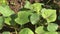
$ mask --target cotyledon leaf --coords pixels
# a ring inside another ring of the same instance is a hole
[[[22,29],[19,33],[20,34],[34,34],[32,30],[28,28],[26,28]]]
[[[51,22],[55,21],[57,17],[56,12],[56,10],[51,9],[47,9],[43,8],[41,11],[42,15],[43,18],[47,20],[48,23]]]
[[[35,31],[37,34],[44,34],[45,30],[44,29],[43,30],[44,26],[40,26],[36,28]]]
[[[25,3],[24,8],[31,9],[32,9],[31,3],[29,1],[25,1]]]
[[[21,24],[19,25],[23,25],[29,22],[29,18],[28,17],[32,14],[29,12],[23,11],[19,11],[21,12],[18,12],[18,17],[15,19],[16,23]]]
[[[54,32],[58,29],[58,25],[53,23],[49,23],[47,27],[47,30],[51,32]]]
[[[35,3],[33,4],[32,5],[32,10],[36,11],[39,15],[39,11],[40,12],[42,8],[42,4],[40,3]]]
[[[5,16],[6,17],[11,15],[14,14],[14,11],[11,10],[8,5],[2,6],[1,4],[0,7],[0,13],[4,15],[2,16]]]

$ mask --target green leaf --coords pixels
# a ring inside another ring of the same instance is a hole
[[[45,32],[45,34],[58,34],[58,32]]]
[[[20,34],[34,34],[32,30],[28,28],[26,28],[22,29],[19,33]]]
[[[39,19],[40,19],[38,14],[34,13],[36,14],[32,14],[30,18],[30,20],[33,25],[37,23],[38,23]]]
[[[10,17],[6,17],[8,18],[5,18],[5,22],[7,25],[11,25],[10,20],[11,22],[11,18]]]
[[[29,22],[29,18],[28,17],[32,14],[29,12],[23,11],[19,11],[21,12],[18,12],[18,17],[15,19],[16,23],[21,24],[19,25],[23,25]]]
[[[58,25],[53,23],[49,23],[47,27],[47,30],[53,32],[57,30],[58,29]]]
[[[4,20],[2,16],[0,16],[0,30],[1,30],[3,26],[3,22]]]
[[[32,4],[33,9],[32,10],[36,11],[39,15],[40,10],[41,12],[42,6],[41,5],[43,4],[40,3],[36,3]]]
[[[32,7],[29,1],[25,1],[25,3],[24,8],[31,9],[32,9]]]
[[[2,6],[1,4],[0,9],[0,13],[2,14],[4,14],[2,15],[6,17],[11,15],[14,14],[14,11],[11,10],[8,5]]]
[[[56,10],[50,9],[45,9],[45,8],[41,10],[42,14],[42,17],[47,20],[48,24],[50,22],[54,22],[55,21],[57,17],[56,14]]]
[[[7,0],[0,0],[0,4],[2,5],[6,5],[7,4]]]
[[[1,34],[10,34],[10,32],[6,31]]]
[[[36,28],[35,32],[38,34],[43,34],[45,32],[43,28],[45,27],[41,26],[38,26],[40,27]]]

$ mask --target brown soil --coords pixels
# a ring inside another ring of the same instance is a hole
[[[12,10],[14,10],[14,11],[16,14],[19,10],[20,9],[23,7],[24,3],[25,0],[8,0],[9,5]]]

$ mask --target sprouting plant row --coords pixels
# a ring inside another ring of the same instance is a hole
[[[26,24],[26,23],[31,23],[32,25],[35,25],[36,27],[35,27],[35,32],[36,34],[58,34],[58,32],[56,31],[58,29],[58,25],[54,23],[56,20],[57,19],[56,10],[53,9],[47,9],[42,7],[44,5],[43,3],[38,3],[37,1],[36,3],[33,4],[30,4],[30,2],[29,1],[25,1],[25,5],[24,5],[24,8],[22,8],[23,9],[18,12],[17,14],[14,13],[14,11],[9,8],[8,4],[6,4],[7,2],[3,2],[3,3],[1,3],[1,5],[0,5],[0,12],[2,14],[2,16],[0,16],[0,31],[3,28],[4,24],[10,25],[9,26],[15,26],[16,27],[16,23],[20,25],[23,27],[24,24]],[[30,28],[24,28],[19,31],[19,34],[34,34],[34,32]],[[10,34],[10,32],[6,32],[7,31],[3,32],[3,34]],[[37,25],[39,25],[37,26]],[[2,0],[1,0],[2,1]],[[24,8],[25,8],[25,9]],[[17,31],[17,30],[16,30]]]

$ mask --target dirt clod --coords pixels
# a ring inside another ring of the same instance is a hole
[[[24,3],[24,0],[20,1],[22,0],[8,0],[9,5],[12,10],[14,10],[15,14],[16,13],[20,10],[18,9],[21,9]]]

